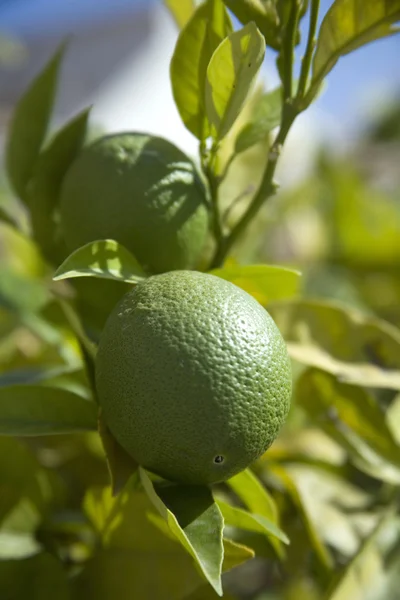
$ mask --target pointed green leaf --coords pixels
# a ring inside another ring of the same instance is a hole
[[[282,483],[289,495],[293,503],[296,507],[302,519],[311,544],[321,565],[325,570],[330,571],[334,566],[333,560],[331,555],[321,538],[318,530],[314,522],[312,512],[309,505],[303,495],[301,488],[297,487],[296,483],[287,470],[280,466],[276,465],[269,465],[269,471]]]
[[[247,469],[227,481],[227,483],[248,508],[252,512],[264,516],[273,522],[277,524],[278,512],[274,501],[272,497],[253,472]]]
[[[63,44],[46,66],[33,81],[17,105],[9,128],[5,159],[8,177],[16,193],[22,200],[26,200],[26,187],[31,176],[47,131],[53,107],[61,62],[65,51],[65,45]]]
[[[265,38],[267,45],[276,50],[280,48],[280,42],[279,21],[276,6],[276,2],[266,2],[262,0],[224,0],[226,5],[243,25],[245,25],[253,20]]]
[[[184,598],[204,583],[204,578],[200,574],[192,558],[184,549],[149,499],[142,487],[137,485],[137,478],[135,474],[117,497],[112,497],[110,489],[88,491],[84,501],[84,510],[100,536],[101,547],[87,564],[79,579],[77,593],[72,597],[85,600],[89,595],[97,600],[108,600],[113,597],[118,598],[128,597],[143,600],[170,600],[174,598]],[[244,549],[232,548],[229,555],[232,566],[244,561]]]
[[[233,506],[219,500],[217,503],[224,518],[225,524],[250,531],[261,533],[269,537],[273,537],[277,538],[285,544],[289,544],[289,539],[279,527],[273,522],[265,516],[255,514]]]
[[[207,69],[206,94],[206,113],[211,126],[211,133],[216,140],[220,140],[227,134],[237,118],[247,98],[264,59],[265,49],[265,41],[255,24],[251,22],[242,29],[234,32],[222,41],[212,56]]]
[[[264,306],[273,301],[293,297],[299,290],[301,272],[292,269],[268,265],[235,265],[213,270],[211,274],[215,275],[223,279],[230,281],[250,294],[260,302]]]
[[[382,320],[364,314],[335,302],[304,300],[292,300],[269,304],[268,310],[285,338],[290,356],[298,362],[324,370],[334,375],[343,382],[355,385],[400,390],[400,330]]]
[[[297,385],[296,396],[297,400],[318,423],[329,418],[340,432],[348,428],[369,446],[377,454],[390,463],[400,468],[400,448],[393,436],[382,410],[373,396],[364,389],[339,382],[331,375],[315,369],[309,369],[300,378]]]
[[[139,469],[142,483],[150,499],[170,529],[185,549],[195,560],[204,576],[218,594],[222,595],[221,575],[223,556],[222,534],[223,530],[223,518],[219,509],[213,499],[211,492],[207,487],[195,486],[174,485],[160,486],[155,488],[144,470]]]
[[[231,33],[232,29],[230,20],[222,0],[207,0],[198,7],[179,35],[171,62],[170,73],[173,96],[182,120],[188,130],[200,140],[205,140],[209,134],[209,126],[206,118],[205,99],[205,91],[207,67],[214,52],[224,38]]]
[[[194,0],[164,0],[165,4],[171,13],[175,20],[179,28],[183,28],[186,24],[190,18],[195,9],[195,5]]]
[[[49,145],[43,150],[39,156],[30,181],[28,187],[27,197],[31,215],[34,238],[42,249],[46,257],[50,260],[55,261],[56,243],[55,236],[56,224],[54,220],[54,209],[58,201],[59,193],[62,180],[67,170],[82,146],[85,138],[90,109],[85,109],[56,133]]]
[[[146,277],[141,267],[133,255],[125,248],[120,244],[113,240],[101,240],[87,244],[73,252],[60,266],[57,270],[53,278],[55,281],[77,277],[95,277],[133,283],[137,283]]]
[[[391,511],[384,515],[375,529],[365,540],[360,549],[353,559],[342,571],[340,575],[331,586],[326,596],[326,600],[397,600],[398,596],[400,579],[399,571],[400,559],[399,549],[400,537],[400,524],[398,518],[396,519]]]
[[[99,432],[106,456],[108,468],[110,474],[112,491],[113,495],[118,494],[124,487],[130,478],[138,469],[138,465],[134,459],[129,455],[125,451],[116,440],[105,423],[100,410],[99,419]]]
[[[97,412],[96,405],[71,392],[61,389],[28,385],[16,385],[0,389],[0,435],[32,436],[97,430]]]
[[[274,500],[262,483],[250,469],[246,469],[237,475],[227,481],[227,483],[239,498],[251,512],[267,519],[279,527],[279,518],[277,508]],[[269,539],[278,557],[283,558],[283,550],[279,540],[273,537]]]
[[[223,542],[224,551],[223,566],[223,572],[229,571],[239,565],[254,557],[255,554],[253,550],[242,544],[238,543],[224,537]]]
[[[394,34],[399,30],[392,25],[400,20],[400,0],[335,0],[323,19],[318,36],[316,49],[313,60],[311,89],[315,90],[323,78],[329,73],[341,57],[365,44],[386,36]]]
[[[270,132],[279,125],[281,121],[282,105],[282,93],[281,88],[277,88],[262,95],[255,106],[251,121],[244,126],[240,131],[235,141],[235,155],[245,151],[256,144],[265,140]]]

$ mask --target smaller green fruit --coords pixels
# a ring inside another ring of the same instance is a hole
[[[114,239],[130,250],[150,274],[178,269],[192,269],[198,261],[208,233],[208,206],[206,189],[192,161],[180,150],[168,141],[161,138],[139,133],[123,133],[102,137],[83,149],[67,172],[62,185],[60,201],[61,230],[67,246],[72,251],[90,242],[102,239]]]

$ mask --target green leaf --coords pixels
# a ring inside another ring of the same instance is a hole
[[[221,575],[223,556],[222,534],[223,530],[223,518],[220,511],[213,498],[209,488],[198,486],[170,485],[155,488],[144,470],[140,468],[139,470],[142,483],[150,499],[174,535],[196,562],[204,576],[218,594],[222,595]]]
[[[209,134],[209,125],[206,118],[205,99],[205,91],[207,67],[214,52],[224,38],[232,32],[232,25],[222,0],[208,0],[198,7],[179,35],[170,65],[170,73],[173,96],[182,120],[188,130],[200,140],[205,140]]]
[[[367,537],[360,549],[353,559],[342,571],[326,595],[326,600],[396,600],[398,596],[400,578],[399,574],[400,556],[399,550],[400,534],[400,526],[399,519],[394,516],[392,512],[388,511],[371,534]]]
[[[365,44],[395,33],[399,30],[392,25],[400,19],[400,0],[335,0],[323,19],[318,36],[317,44],[313,60],[311,88],[314,90],[325,76],[329,73],[341,57]]]
[[[400,390],[400,331],[395,327],[379,319],[365,315],[356,310],[334,302],[303,300],[294,300],[270,304],[268,309],[285,338],[290,356],[302,364],[319,368],[332,374],[345,383],[362,386]]]
[[[295,270],[281,267],[266,265],[235,265],[213,270],[212,274],[229,281],[246,291],[259,301],[263,305],[267,305],[269,302],[292,297],[298,293],[301,273]]]
[[[325,570],[330,571],[334,566],[333,560],[329,552],[320,537],[319,532],[313,519],[313,515],[309,504],[304,496],[301,488],[297,487],[295,480],[290,476],[289,472],[282,467],[277,465],[269,465],[269,472],[277,478],[283,485],[297,509],[303,522],[311,544],[321,565]]]
[[[31,533],[12,532],[4,532],[0,530],[0,562],[6,560],[12,560],[25,558],[37,554],[41,549],[40,545]]]
[[[19,229],[17,222],[15,220],[8,212],[4,207],[0,206],[0,221],[9,225],[15,229]]]
[[[194,0],[164,0],[165,4],[174,18],[179,28],[183,28],[187,23],[195,9],[195,5]]]
[[[67,390],[30,385],[16,385],[0,389],[0,435],[30,436],[67,433],[96,430],[97,426],[97,410],[95,404]]]
[[[277,2],[266,2],[262,0],[224,0],[226,5],[243,25],[245,25],[253,20],[265,38],[267,45],[276,50],[280,48],[280,37],[278,16],[275,4]]]
[[[270,537],[274,537],[286,544],[289,544],[289,540],[282,530],[278,527],[269,519],[264,516],[255,514],[233,506],[221,501],[217,502],[223,516],[225,524],[250,531],[261,533]]]
[[[40,600],[71,600],[68,588],[67,575],[62,566],[61,562],[55,559],[51,554],[41,553],[34,556],[21,560],[0,561],[0,588],[3,600],[25,600],[29,598]]]
[[[170,600],[174,598],[184,598],[204,583],[204,578],[200,574],[192,558],[184,549],[138,483],[138,478],[135,474],[118,497],[112,497],[110,489],[100,490],[90,490],[85,496],[84,509],[99,535],[102,546],[86,565],[78,581],[77,591],[73,597],[80,600],[92,597],[98,600],[108,600],[112,598],[140,598],[140,600]],[[249,555],[249,550],[230,544],[228,554],[229,567],[244,561]]]
[[[270,132],[279,125],[281,121],[282,105],[282,93],[281,88],[277,88],[262,95],[258,101],[254,109],[254,114],[251,121],[244,126],[240,131],[235,141],[235,155],[245,151],[256,144],[264,141]]]
[[[220,140],[225,137],[236,120],[248,96],[253,83],[263,62],[265,51],[265,40],[255,25],[252,21],[242,29],[234,32],[222,41],[212,56],[207,69],[206,94],[205,98],[206,104],[206,113],[211,126],[211,133],[216,140]]]
[[[59,131],[47,147],[40,153],[28,186],[27,196],[31,214],[33,232],[34,238],[42,249],[46,257],[53,262],[57,259],[55,253],[57,249],[55,237],[56,225],[54,218],[54,210],[57,204],[62,180],[67,170],[81,148],[85,138],[90,109],[85,109]]]
[[[309,369],[299,379],[296,392],[297,401],[317,423],[323,423],[327,420],[330,425],[326,430],[330,433],[333,425],[342,436],[346,436],[351,449],[358,438],[372,449],[373,453],[379,456],[396,468],[400,470],[400,448],[393,436],[384,414],[374,397],[364,389],[338,382],[333,376],[315,369]],[[359,450],[357,445],[355,449],[357,457]]]
[[[58,50],[46,66],[33,81],[28,89],[19,101],[17,105],[9,128],[5,159],[8,177],[16,193],[21,199],[26,201],[26,187],[34,169],[42,145],[46,135],[53,107],[61,62],[65,51],[65,43]]]
[[[132,475],[137,471],[138,465],[134,459],[124,450],[116,440],[105,423],[100,410],[99,419],[99,432],[105,452],[111,480],[112,493],[115,495],[123,489]]]
[[[141,267],[135,258],[125,247],[113,240],[102,240],[89,243],[73,252],[60,266],[56,271],[53,280],[57,281],[59,280],[77,277],[95,277],[133,283],[137,283],[146,277]]]
[[[264,517],[279,527],[279,518],[277,508],[274,500],[262,483],[250,469],[246,469],[226,482],[238,497],[253,514]],[[270,542],[279,558],[283,558],[283,550],[280,541],[275,538],[270,538]]]

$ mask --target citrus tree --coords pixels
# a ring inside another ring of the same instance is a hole
[[[173,95],[182,121],[199,142],[198,160],[192,160],[169,141],[140,132],[126,132],[89,139],[89,108],[47,138],[65,45],[61,46],[16,105],[6,144],[6,174],[14,194],[0,207],[4,263],[0,272],[0,596],[8,600],[63,598],[193,600],[217,598],[341,600],[396,600],[400,581],[400,329],[374,315],[376,306],[360,303],[362,310],[335,301],[311,299],[298,270],[278,264],[244,264],[233,258],[265,216],[265,203],[279,191],[275,173],[285,141],[296,118],[315,100],[326,76],[341,57],[367,43],[395,33],[400,13],[399,0],[334,1],[319,26],[319,0],[207,0],[197,5],[190,0],[170,0],[166,3],[180,29],[170,68]],[[332,256],[347,266],[377,257],[370,244],[360,252],[358,223],[364,214],[364,189],[343,164],[335,168],[321,162],[319,180],[306,183],[304,206],[320,193],[320,216],[330,234]],[[267,50],[276,59],[281,85],[267,92],[255,84]],[[390,228],[390,252],[397,257],[400,218],[393,206],[385,226]],[[295,56],[301,20],[308,19],[306,49],[295,80]],[[290,197],[280,220],[268,227],[269,236],[291,218]],[[242,190],[232,183],[238,170],[244,173]],[[395,276],[389,290],[396,296]]]

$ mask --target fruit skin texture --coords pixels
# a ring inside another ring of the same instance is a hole
[[[69,168],[63,181],[60,198],[60,211],[61,231],[70,252],[90,242],[102,239],[114,239],[130,250],[149,273],[191,268],[195,266],[205,242],[208,230],[208,207],[206,190],[191,160],[173,144],[161,138],[139,133],[123,133],[103,137],[84,148]]]
[[[138,463],[167,479],[193,484],[206,484],[224,480],[243,470],[266,450],[276,437],[288,413],[291,394],[291,368],[285,344],[274,322],[267,312],[254,298],[233,284],[212,275],[193,271],[175,271],[149,278],[128,292],[110,315],[102,334],[96,361],[96,386],[105,421],[115,438]],[[217,456],[223,456],[223,462],[214,462]]]

